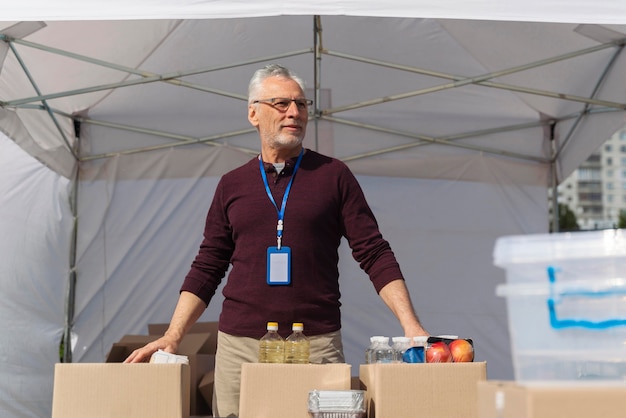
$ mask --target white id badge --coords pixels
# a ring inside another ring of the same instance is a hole
[[[279,250],[277,247],[268,247],[267,252],[267,283],[270,285],[288,285],[291,281],[290,273],[291,267],[291,248],[282,246]]]

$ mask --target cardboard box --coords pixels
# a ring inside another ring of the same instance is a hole
[[[213,385],[206,382],[202,386],[202,381],[207,373],[211,375],[214,370],[215,356],[217,345],[218,322],[197,322],[192,325],[185,338],[195,338],[188,336],[198,334],[209,336],[199,347],[192,349],[185,349],[185,352],[194,352],[197,357],[192,360],[190,357],[190,366],[193,361],[191,371],[192,384],[197,381],[198,391],[192,391],[191,410],[192,415],[195,414],[202,415],[211,413],[212,405],[212,394],[208,397],[208,390],[213,391]],[[148,324],[148,334],[154,339],[163,335],[169,327],[168,323]],[[179,350],[180,354],[184,354],[182,346]],[[202,355],[211,355],[206,357]]]
[[[111,351],[107,357],[107,362],[114,362],[123,361],[123,359],[119,360],[124,354],[128,355],[136,348],[142,347],[146,344],[159,338],[159,335],[125,335],[117,342],[112,345],[116,348],[115,352]],[[210,347],[210,342],[211,336],[207,333],[191,333],[184,336],[178,348],[178,354],[184,355],[203,354],[215,354],[215,351],[211,352]],[[126,347],[126,350],[121,350],[120,347]],[[116,359],[110,361],[109,359]]]
[[[214,370],[215,364],[215,354],[202,354],[208,353],[210,337],[209,333],[192,333],[185,335],[179,346],[178,354],[187,356],[189,360],[190,392],[190,413],[193,415],[206,415],[211,413],[211,404],[206,402],[199,389],[200,381],[207,372]],[[158,338],[156,335],[126,335],[116,343],[114,343],[106,359],[106,363],[112,363],[123,362],[126,357],[134,350]]]
[[[478,400],[477,382],[486,380],[486,362],[476,362],[474,363],[448,363],[414,364],[401,363],[391,364],[368,364],[360,365],[360,373],[361,389],[366,390],[366,398],[368,418],[405,418],[412,418],[418,416],[444,418],[478,418],[477,407]]]
[[[553,418],[557,417],[578,418],[600,417],[605,418],[623,418],[626,414],[626,383],[600,382],[587,383],[547,382],[543,383],[523,384],[515,382],[495,381],[487,381],[478,383],[478,393],[479,399],[478,408],[479,418]]]
[[[198,388],[202,396],[209,407],[211,407],[213,401],[214,379],[214,370],[211,370],[204,375],[200,381]]]
[[[351,383],[351,366],[347,364],[284,364],[244,363],[242,367],[239,418],[310,418],[308,411],[308,398],[310,390],[349,390]]]
[[[157,339],[153,336],[141,335],[126,335],[120,340],[113,344],[104,362],[111,363],[119,363],[124,361],[134,350],[142,347],[148,343]]]
[[[189,366],[182,364],[146,364],[78,363],[57,363],[55,367],[52,413],[52,418],[104,418],[119,417],[148,418],[186,418],[190,416],[189,401]]]
[[[201,354],[215,354],[217,345],[218,322],[198,322],[193,324],[187,334],[209,334],[209,338],[205,345],[203,345],[198,353]],[[158,336],[162,336],[170,325],[162,323],[160,324],[148,324],[148,331],[149,335]]]

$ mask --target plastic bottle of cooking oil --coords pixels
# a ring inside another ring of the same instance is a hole
[[[267,333],[260,339],[259,346],[259,363],[284,363],[284,347],[285,341],[278,333],[278,322],[267,322]]]
[[[303,323],[292,323],[292,333],[285,339],[285,363],[304,364],[309,364],[310,344],[309,340],[303,333]]]

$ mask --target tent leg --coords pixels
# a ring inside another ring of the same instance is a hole
[[[314,104],[315,108],[314,113],[315,137],[315,150],[319,152],[319,131],[318,127],[319,123],[320,107],[320,98],[321,58],[322,39],[321,17],[317,15],[313,17],[314,31],[314,66],[313,64],[314,72]]]
[[[553,213],[552,219],[551,232],[559,232],[559,217],[558,196],[558,192],[557,188],[558,186],[556,168],[556,162],[552,160],[551,167],[551,199],[552,215]]]
[[[553,232],[559,232],[559,218],[558,195],[558,184],[559,186],[557,168],[557,152],[555,136],[556,123],[553,121],[550,125],[550,140],[552,156],[550,164],[551,197],[552,215],[552,224],[550,230]]]
[[[75,300],[77,276],[76,271],[77,245],[78,219],[77,205],[78,199],[79,174],[80,172],[79,161],[77,160],[75,168],[74,177],[72,181],[72,191],[70,197],[70,207],[73,219],[72,233],[70,246],[69,263],[70,270],[69,274],[65,305],[65,311],[63,341],[63,354],[62,361],[65,363],[72,363],[72,355],[71,332],[73,326],[75,310]],[[74,125],[76,140],[77,156],[80,142],[80,122],[75,120]]]
[[[75,298],[75,294],[76,274],[73,268],[69,276],[68,288],[66,298],[65,320],[63,338],[64,343],[63,350],[63,356],[62,361],[65,363],[72,363],[71,334],[71,332],[74,314]]]

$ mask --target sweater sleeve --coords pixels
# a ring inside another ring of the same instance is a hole
[[[192,292],[199,297],[208,305],[225,275],[228,268],[234,247],[231,230],[227,218],[225,204],[223,197],[224,193],[224,178],[218,184],[209,210],[207,214],[202,241],[198,252],[184,281],[180,290]]]
[[[343,229],[343,234],[346,238],[352,251],[353,256],[370,279],[378,293],[385,285],[394,280],[403,279],[401,269],[389,244],[383,237],[375,217],[357,180],[348,167],[345,166],[339,177],[340,196],[342,200],[341,209],[341,216]]]

